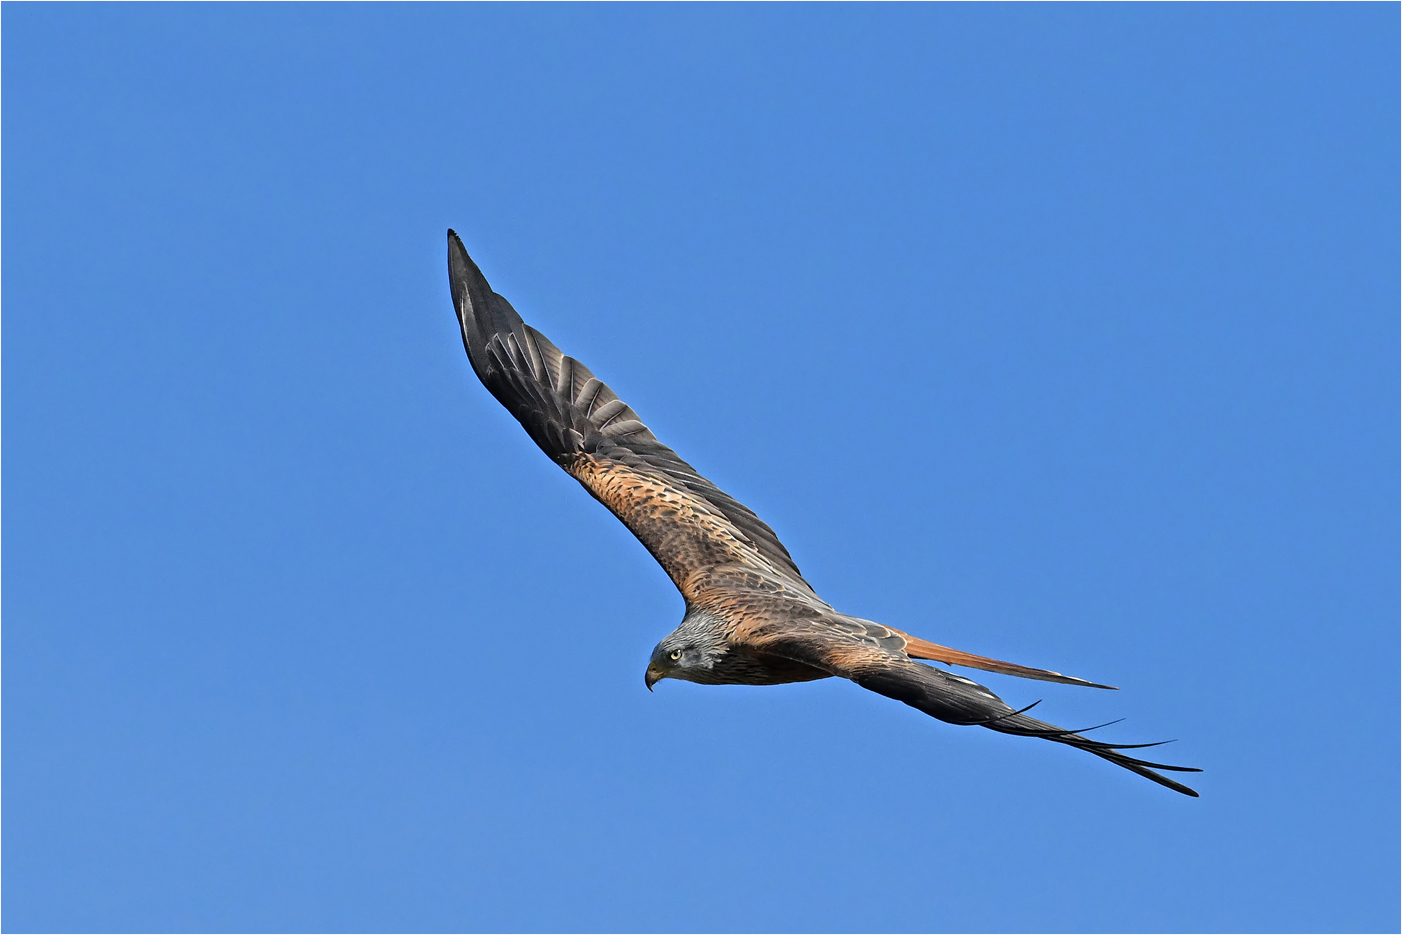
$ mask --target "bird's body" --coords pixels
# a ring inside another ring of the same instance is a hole
[[[890,627],[840,613],[818,597],[772,529],[661,443],[626,404],[581,364],[563,354],[494,293],[453,232],[449,231],[450,283],[468,357],[476,374],[545,452],[626,525],[658,561],[686,600],[683,622],[656,646],[646,672],[647,687],[666,677],[706,684],[772,685],[840,676],[950,723],[982,726],[1005,733],[1038,737],[1080,748],[1184,794],[1197,794],[1154,770],[1197,771],[1139,760],[1120,751],[1139,745],[1110,745],[1026,716],[971,679],[915,661],[931,660],[1048,681],[1104,688],[1088,681],[967,653],[930,643]]]

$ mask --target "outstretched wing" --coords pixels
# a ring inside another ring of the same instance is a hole
[[[953,724],[982,726],[1003,733],[1042,738],[1084,750],[1185,795],[1197,797],[1197,792],[1155,771],[1201,772],[1197,769],[1150,762],[1127,755],[1123,750],[1155,746],[1151,744],[1124,745],[1104,743],[1025,715],[1026,708],[1017,711],[984,686],[961,676],[916,662],[908,656],[903,633],[854,619],[812,616],[806,619],[772,620],[744,635],[741,642],[752,651],[786,659],[850,679],[864,688],[906,703],[937,719]]]
[[[749,509],[719,489],[655,437],[632,410],[582,364],[560,352],[548,339],[525,323],[505,299],[494,293],[453,230],[448,231],[450,286],[469,361],[482,383],[523,426],[537,445],[625,523],[663,567],[688,600],[695,596],[697,574],[717,565],[740,565],[781,578],[804,592],[813,593],[775,533]]]

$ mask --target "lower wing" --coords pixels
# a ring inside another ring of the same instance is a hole
[[[1122,751],[1151,747],[1159,744],[1111,744],[1085,737],[1082,732],[1064,729],[1028,716],[1026,707],[1017,711],[986,687],[962,676],[915,662],[890,639],[858,632],[850,621],[810,621],[773,623],[755,632],[745,642],[749,646],[847,678],[867,689],[903,702],[939,720],[960,725],[980,726],[1003,733],[1040,738],[1081,749],[1182,794],[1197,798],[1198,792],[1155,771],[1198,772],[1202,770],[1141,760]]]

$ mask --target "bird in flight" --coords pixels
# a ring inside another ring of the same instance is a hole
[[[707,684],[773,685],[839,676],[949,723],[1044,739],[1081,749],[1185,795],[1198,793],[1156,771],[1199,772],[1200,770],[1145,761],[1122,752],[1157,744],[1109,744],[1066,729],[1027,716],[975,681],[916,660],[927,660],[1038,680],[1099,688],[1111,687],[1049,671],[996,660],[934,644],[894,628],[837,612],[814,592],[773,530],[742,504],[722,491],[656,438],[635,412],[582,364],[569,357],[523,320],[502,296],[495,294],[454,231],[448,230],[448,261],[451,292],[469,362],[486,389],[516,418],[539,447],[627,526],[661,565],[686,600],[684,619],[653,651],[644,676],[648,689],[665,677]]]

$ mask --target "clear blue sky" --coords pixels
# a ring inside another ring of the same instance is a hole
[[[1358,931],[1398,928],[1398,9],[1397,5],[857,6],[6,5],[3,13],[4,525],[4,925],[9,931],[710,930]],[[682,601],[640,544],[533,446],[468,370],[448,299],[444,231],[451,226],[526,318],[611,383],[667,443],[773,524],[819,592],[837,607],[956,647],[1118,684],[1114,694],[986,676],[997,692],[1072,727],[1125,716],[1106,739],[1180,739],[1165,756],[1206,770],[1191,801],[1074,750],[942,724],[842,681],[761,689],[642,684],[649,649],[681,619]]]

